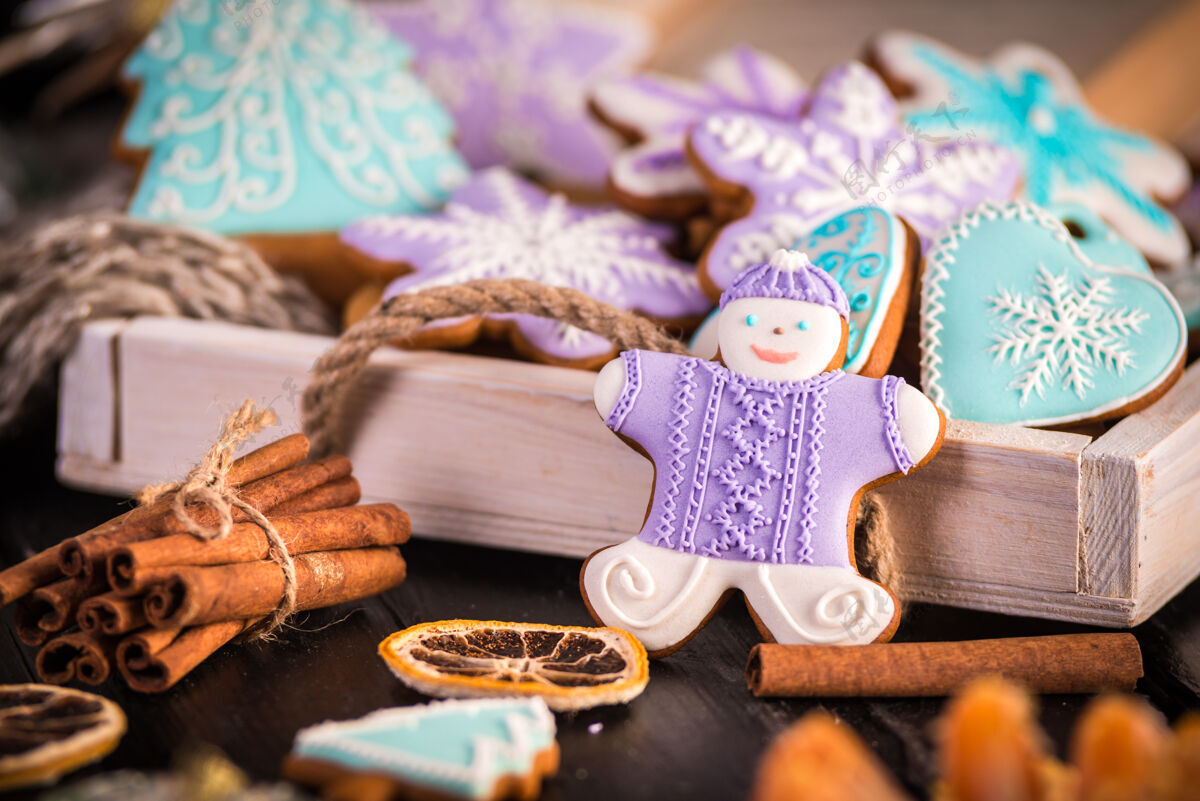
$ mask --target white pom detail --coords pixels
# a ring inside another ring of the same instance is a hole
[[[782,270],[793,271],[799,270],[812,265],[805,253],[795,250],[779,249],[771,256],[769,266]]]

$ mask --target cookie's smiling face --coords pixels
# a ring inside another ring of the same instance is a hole
[[[718,322],[718,336],[721,359],[731,371],[755,378],[776,381],[800,381],[813,377],[826,369],[844,348],[842,319],[835,309],[827,306],[796,300],[773,298],[741,298],[728,303],[721,312]]]

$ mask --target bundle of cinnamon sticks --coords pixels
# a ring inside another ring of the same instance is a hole
[[[0,607],[16,602],[15,627],[22,642],[40,649],[35,663],[42,681],[62,684],[74,679],[91,684],[104,683],[115,667],[131,688],[144,692],[166,691],[211,654],[278,608],[286,590],[283,567],[269,556],[268,536],[243,510],[233,509],[233,526],[225,537],[208,540],[191,535],[172,508],[172,497],[167,494],[0,572]],[[242,500],[266,516],[286,544],[295,568],[295,611],[334,605],[380,593],[404,581],[406,566],[397,546],[410,537],[408,514],[392,504],[357,505],[362,492],[346,456],[331,456],[306,462],[310,444],[304,435],[295,433],[233,461],[225,477]],[[192,519],[201,526],[216,526],[217,511],[197,503],[187,508]]]

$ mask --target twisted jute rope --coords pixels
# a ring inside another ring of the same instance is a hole
[[[410,294],[397,295],[383,302],[341,335],[336,344],[316,361],[303,400],[303,426],[315,453],[326,453],[335,447],[344,394],[376,349],[387,344],[403,344],[417,329],[437,320],[490,314],[511,313],[528,314],[565,323],[605,338],[619,351],[640,349],[688,355],[685,345],[648,319],[617,308],[572,289],[551,287],[524,279],[481,279],[450,286],[434,287]],[[901,579],[893,541],[887,530],[881,506],[870,497],[861,507],[857,531],[868,540],[860,550],[877,581],[895,590]]]
[[[618,350],[643,349],[686,355],[686,347],[650,320],[616,308],[573,289],[548,286],[526,279],[479,279],[460,284],[429,288],[415,293],[398,295],[383,302],[343,333],[334,346],[316,361],[303,400],[304,429],[316,453],[325,453],[335,447],[340,405],[345,391],[377,348],[388,343],[402,343],[421,327],[438,320],[491,314],[516,313],[532,315],[562,322],[608,339]]]
[[[0,252],[0,431],[15,422],[36,387],[54,374],[54,366],[71,350],[83,325],[90,320],[148,315],[212,320],[311,333],[333,333],[332,313],[296,278],[280,276],[247,246],[207,232],[133,219],[110,211],[77,215],[45,224]]]
[[[203,540],[215,540],[227,536],[233,527],[233,509],[240,510],[265,533],[268,543],[268,557],[280,567],[284,578],[284,592],[280,602],[272,613],[248,631],[247,636],[269,640],[295,609],[297,588],[295,565],[287,544],[266,515],[239,497],[235,488],[228,483],[228,473],[234,461],[234,452],[242,442],[278,420],[271,409],[257,410],[253,402],[247,400],[225,420],[220,435],[197,465],[191,469],[183,481],[145,487],[136,497],[140,504],[149,505],[172,493],[171,511],[189,533]],[[218,518],[217,526],[207,528],[196,520],[191,511],[204,507],[211,508]]]

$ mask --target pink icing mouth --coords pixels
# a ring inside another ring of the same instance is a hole
[[[758,358],[764,361],[775,364],[784,364],[792,361],[798,357],[799,352],[782,352],[752,344],[751,348]]]

